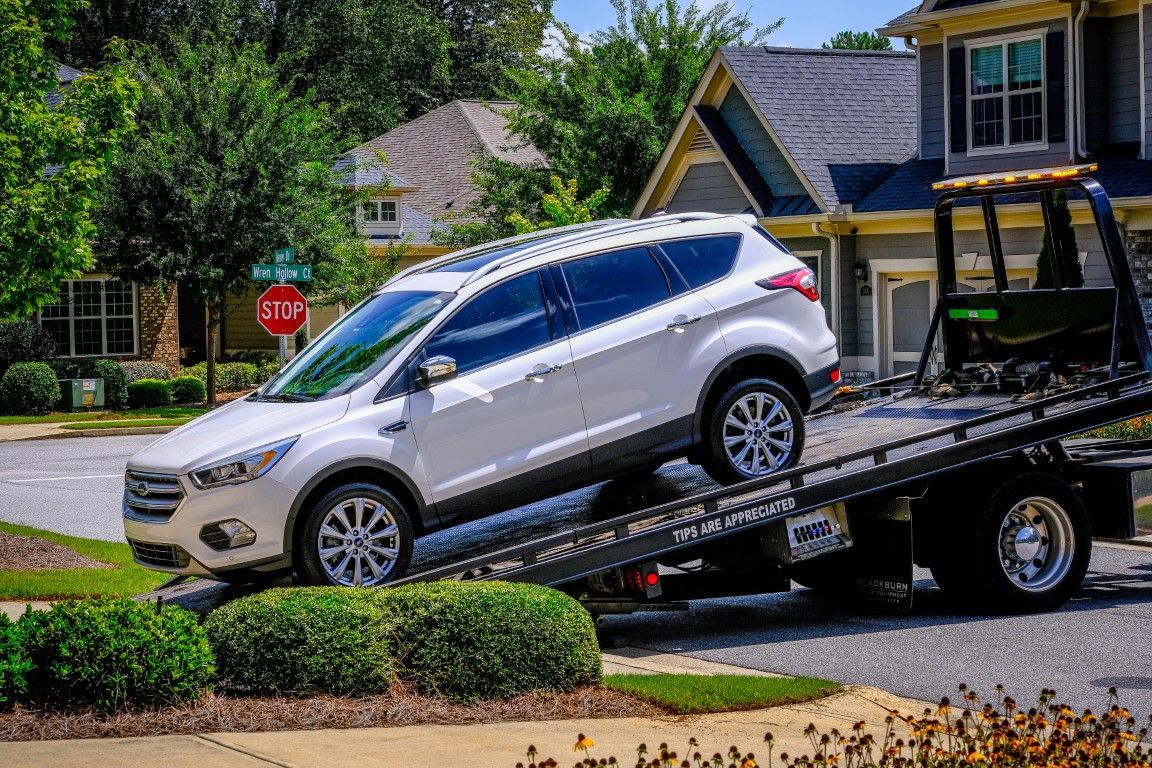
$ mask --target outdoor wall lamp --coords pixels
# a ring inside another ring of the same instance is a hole
[[[859,261],[854,263],[853,271],[853,275],[858,282],[866,282],[867,278],[867,274],[865,266]]]

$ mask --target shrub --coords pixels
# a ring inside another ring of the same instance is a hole
[[[10,707],[14,702],[23,698],[27,690],[26,676],[30,665],[21,643],[16,625],[9,620],[6,614],[0,612],[0,710]]]
[[[243,391],[253,389],[258,385],[258,370],[256,364],[240,362],[216,364],[216,391],[227,392]]]
[[[205,632],[192,612],[173,606],[160,607],[124,598],[57,602],[48,612],[28,612],[17,622],[26,655],[31,665],[27,673],[27,699],[34,704],[53,708],[92,707],[109,713],[133,705],[171,705],[194,701],[208,685],[215,665]]]
[[[48,360],[58,354],[55,339],[37,323],[27,320],[18,320],[12,322],[0,323],[0,373],[13,364],[21,362],[35,362]]]
[[[129,384],[142,379],[168,380],[172,378],[170,370],[162,364],[149,361],[136,360],[119,364],[123,371]]]
[[[592,618],[575,600],[557,591],[534,585],[493,582],[474,583],[440,582],[405,586],[377,592],[380,601],[395,616],[397,657],[401,666],[400,675],[423,692],[461,701],[511,696],[537,689],[565,690],[599,681],[601,660]]]
[[[81,369],[82,377],[90,375],[95,378],[100,378],[104,380],[105,407],[113,409],[124,408],[128,403],[128,381],[125,373],[120,364],[110,360],[102,359],[97,359],[90,362],[91,374]]]
[[[133,408],[151,408],[171,405],[173,400],[169,382],[156,379],[141,379],[127,385],[129,406]]]
[[[53,359],[44,362],[53,369],[57,379],[71,379],[82,378],[80,363],[85,361],[80,361],[68,359]]]
[[[394,677],[390,639],[392,629],[387,611],[378,602],[374,591],[329,587],[315,588],[273,589],[233,601],[208,615],[204,625],[219,663],[218,680],[224,686],[253,693],[361,695],[387,692]]]
[[[192,403],[199,403],[206,400],[206,389],[204,383],[194,376],[179,376],[169,381],[172,401],[179,404]]]
[[[0,379],[0,406],[5,412],[16,415],[33,415],[46,414],[56,407],[61,398],[61,392],[55,372],[48,364],[37,362],[23,362],[11,365]]]
[[[206,383],[207,367],[206,362],[199,362],[194,365],[181,367],[180,376],[189,376],[199,379],[202,383]]]

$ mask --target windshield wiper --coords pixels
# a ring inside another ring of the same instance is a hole
[[[254,399],[259,402],[310,402],[315,401],[315,397],[304,395],[288,393],[278,393],[269,395],[260,395]]]

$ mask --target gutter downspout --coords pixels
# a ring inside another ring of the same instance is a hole
[[[830,248],[830,267],[832,271],[831,288],[831,313],[832,325],[837,341],[837,349],[840,353],[841,325],[841,311],[840,300],[841,288],[840,283],[841,279],[840,270],[840,244],[838,232],[834,229],[831,233],[824,231],[822,223],[816,222],[811,225],[814,234],[827,240]]]
[[[1086,144],[1086,119],[1084,106],[1085,102],[1084,49],[1083,35],[1084,23],[1092,0],[1082,0],[1080,8],[1074,20],[1073,27],[1074,90],[1074,102],[1075,115],[1077,160],[1085,159],[1088,155]]]

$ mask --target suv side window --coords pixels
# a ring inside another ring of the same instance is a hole
[[[638,247],[563,262],[559,265],[571,295],[580,329],[587,329],[628,315],[667,300],[672,296],[663,270],[646,247]]]
[[[462,374],[509,358],[551,342],[552,338],[538,272],[533,272],[510,279],[490,288],[472,299],[431,336],[424,348],[428,356],[445,355],[456,360],[458,371]]]
[[[690,287],[695,289],[719,279],[728,274],[733,267],[740,248],[741,239],[737,234],[723,236],[697,238],[660,243],[660,247]]]

